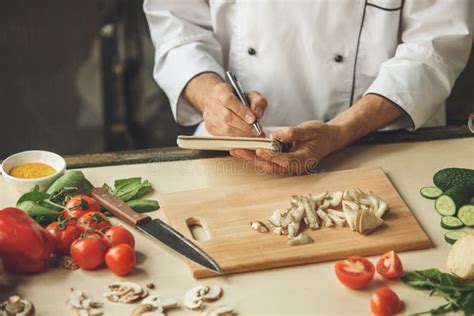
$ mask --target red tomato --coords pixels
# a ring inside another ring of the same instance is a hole
[[[95,230],[99,230],[103,231],[111,226],[110,222],[104,214],[100,212],[89,212],[80,217],[80,221],[85,225],[79,224],[81,231],[85,231],[89,229]]]
[[[53,222],[47,226],[47,229],[52,236],[54,241],[54,253],[58,255],[63,255],[68,254],[72,243],[80,236],[80,232],[75,222],[73,221],[68,221],[66,222]]]
[[[129,274],[132,270],[135,264],[136,259],[135,258],[135,254],[133,248],[126,244],[119,244],[109,249],[105,257],[105,261],[108,269],[114,273],[119,276],[123,276]]]
[[[100,266],[104,261],[104,257],[106,253],[107,248],[100,238],[94,236],[84,238],[75,241],[71,246],[70,254],[75,263],[76,263],[83,269],[91,270],[96,268]]]
[[[367,259],[363,257],[357,256],[352,256],[345,260],[337,262],[335,266],[335,270],[337,278],[346,286],[355,289],[360,289],[365,287],[369,284],[372,279],[374,275],[375,269],[374,265]]]
[[[396,293],[389,288],[378,288],[372,296],[370,306],[371,304],[371,309],[373,314],[379,316],[388,316],[393,315],[399,312],[401,308],[401,302],[399,298]]]
[[[377,272],[385,278],[392,280],[396,280],[401,278],[403,276],[404,272],[403,266],[401,261],[397,254],[393,251],[385,253],[382,257],[380,257],[376,265]]]
[[[64,218],[68,218],[72,216],[72,217],[79,218],[88,212],[96,212],[100,211],[100,206],[96,200],[88,196],[84,195],[78,195],[73,197],[66,203],[65,207],[69,209],[71,212],[64,211],[63,216]]]
[[[116,246],[116,245],[124,243],[130,245],[133,249],[135,245],[135,240],[132,234],[125,228],[121,226],[114,226],[105,231],[104,235],[104,242],[108,243],[110,247]]]

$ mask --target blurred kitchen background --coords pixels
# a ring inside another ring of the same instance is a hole
[[[195,127],[179,127],[174,121],[165,96],[152,79],[153,49],[140,0],[93,0],[83,1],[45,0],[41,1],[17,0],[2,2],[0,9],[0,110],[0,159],[16,152],[31,149],[44,149],[64,154],[74,154],[159,147],[174,146],[177,134],[191,134]],[[474,58],[472,53],[469,65],[464,71],[448,101],[447,114],[449,125],[466,124],[469,112],[474,112]]]

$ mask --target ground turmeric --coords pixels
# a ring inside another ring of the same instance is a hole
[[[43,163],[26,163],[15,167],[11,169],[9,174],[14,177],[27,179],[38,178],[46,177],[55,173],[57,171],[52,167]]]

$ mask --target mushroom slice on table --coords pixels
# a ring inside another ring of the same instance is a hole
[[[178,303],[175,299],[169,298],[162,298],[157,295],[151,295],[144,299],[137,308],[136,307],[130,316],[153,316],[157,315],[158,316],[165,315],[166,310],[178,307]]]
[[[329,199],[325,199],[322,204],[319,205],[318,209],[323,210],[325,210],[331,206],[330,200]]]
[[[208,291],[202,296],[202,300],[205,302],[212,302],[216,301],[221,298],[223,294],[223,290],[222,289],[219,285],[215,284],[208,286]]]
[[[307,244],[314,242],[314,240],[310,237],[302,233],[301,233],[295,237],[288,240],[287,244],[290,246],[304,245]]]
[[[9,315],[24,316],[35,316],[35,309],[33,304],[29,300],[24,299],[17,295],[10,296],[10,297],[0,304],[0,315],[11,316]]]
[[[77,315],[83,316],[87,316],[102,315],[103,313],[102,309],[103,303],[99,302],[86,297],[81,290],[70,288],[70,295],[68,301],[68,305],[71,310]]]
[[[147,296],[148,295],[148,291],[137,284],[132,282],[116,282],[108,285],[109,291],[105,292],[104,295],[106,299],[112,302],[130,304],[135,302]]]
[[[386,211],[387,212],[389,210],[387,202],[372,192],[369,192],[370,195],[378,201],[378,209],[377,207],[374,211],[376,216],[380,218],[382,218]]]
[[[206,316],[229,316],[234,315],[234,309],[232,306],[228,305],[220,305],[222,306],[218,306],[214,307],[208,311],[205,312],[201,315]]]
[[[343,211],[340,211],[332,209],[327,209],[326,211],[328,214],[329,215],[335,216],[341,218],[341,219],[345,219],[345,216]]]
[[[198,310],[202,308],[203,308],[203,301],[202,297],[209,291],[209,287],[207,286],[200,285],[194,287],[187,291],[184,297],[183,301],[183,305],[186,309],[193,310]]]
[[[255,230],[260,233],[268,233],[269,231],[265,224],[260,221],[251,221],[250,224],[251,228]]]
[[[286,229],[282,227],[275,227],[273,231],[274,234],[279,235],[287,235],[288,233],[287,229]]]

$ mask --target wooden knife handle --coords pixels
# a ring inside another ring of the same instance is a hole
[[[141,223],[151,220],[149,216],[136,212],[124,202],[118,198],[110,194],[106,189],[102,188],[93,188],[91,191],[91,196],[98,201],[100,205],[125,222],[130,225],[136,226]]]

